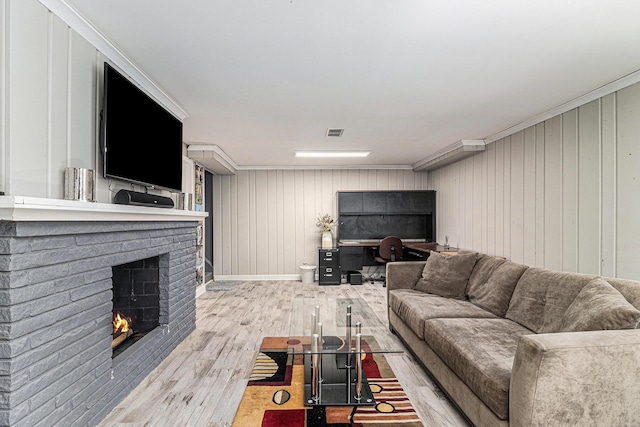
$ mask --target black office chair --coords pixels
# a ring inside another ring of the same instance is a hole
[[[385,265],[389,262],[393,262],[402,260],[403,254],[403,245],[401,239],[395,236],[388,236],[383,239],[380,243],[378,250],[378,255],[374,258],[377,263],[381,265]],[[383,287],[386,287],[386,277],[383,276]]]

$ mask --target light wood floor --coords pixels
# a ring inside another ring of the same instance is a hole
[[[288,336],[291,311],[291,299],[303,297],[330,297],[363,298],[377,314],[383,323],[387,325],[386,289],[379,284],[323,286],[292,281],[243,282],[237,289],[226,291],[207,291],[197,299],[197,329],[119,405],[108,416],[99,426],[143,427],[158,426],[192,426],[215,427],[230,426],[245,388],[249,374],[263,337],[268,336]],[[425,426],[468,426],[409,353],[387,355],[387,360],[409,396]],[[396,339],[388,330],[386,339]]]

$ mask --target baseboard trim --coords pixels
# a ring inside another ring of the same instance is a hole
[[[256,281],[269,281],[286,280],[301,281],[301,274],[288,274],[284,275],[214,275],[214,281],[219,280],[233,280]],[[317,281],[317,275],[316,278]]]
[[[206,289],[206,284],[204,283],[202,284],[201,284],[196,287],[196,298],[197,298],[205,294],[207,290]]]

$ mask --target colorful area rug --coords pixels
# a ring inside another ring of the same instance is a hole
[[[309,338],[292,339],[284,337],[265,337],[263,341],[249,381],[234,420],[233,427],[329,427],[347,426],[354,427],[416,427],[423,426],[412,405],[388,364],[383,354],[365,352],[378,345],[372,337],[367,337],[363,345],[363,367],[376,401],[376,406],[326,406],[304,407],[304,367],[302,355],[287,355],[287,344],[303,346],[308,345]]]

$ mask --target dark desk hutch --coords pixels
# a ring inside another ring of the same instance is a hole
[[[429,190],[407,191],[337,191],[338,213],[338,220],[337,235],[340,246],[341,268],[343,272],[351,270],[361,270],[364,265],[374,265],[375,250],[370,246],[349,245],[348,242],[373,242],[381,240],[388,236],[398,236],[404,241],[413,241],[434,242],[436,233],[435,191]]]

